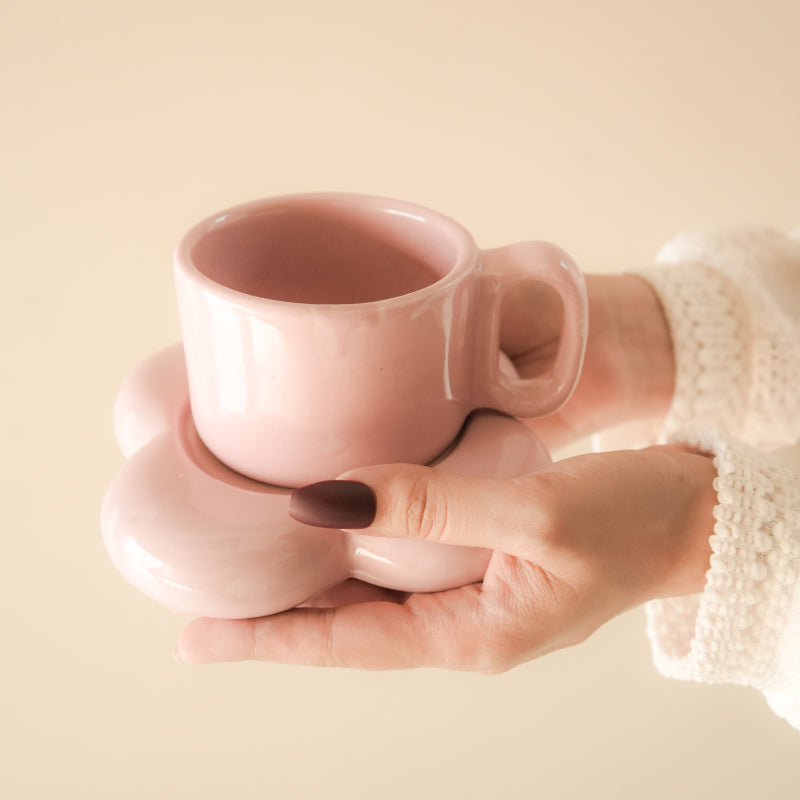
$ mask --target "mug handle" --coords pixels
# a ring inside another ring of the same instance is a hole
[[[499,248],[482,251],[480,306],[484,312],[478,330],[477,365],[477,404],[503,411],[517,417],[528,418],[545,416],[558,410],[569,398],[577,383],[583,362],[588,330],[588,304],[585,284],[582,274],[567,253],[549,242],[534,241],[518,243]],[[559,346],[552,367],[545,373],[526,379],[510,377],[500,366],[500,323],[503,301],[513,288],[527,282],[541,282],[554,288],[560,296],[563,306],[563,320]]]

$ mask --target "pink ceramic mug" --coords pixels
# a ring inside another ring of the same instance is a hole
[[[292,487],[335,476],[351,467],[388,462],[429,463],[450,445],[471,410],[486,407],[524,418],[555,412],[569,398],[581,368],[587,330],[586,291],[579,271],[565,253],[549,243],[532,242],[481,251],[465,228],[437,212],[394,200],[351,194],[312,194],[260,200],[220,212],[193,227],[179,243],[175,257],[175,272],[193,419],[202,440],[219,459],[238,472],[267,483]],[[529,281],[547,282],[560,294],[564,309],[561,343],[550,371],[524,380],[503,369],[498,343],[502,301],[511,289]]]

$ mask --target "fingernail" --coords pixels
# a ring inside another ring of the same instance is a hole
[[[376,496],[370,487],[360,482],[343,480],[329,480],[308,485],[294,491],[290,499],[289,512],[293,518],[306,524],[319,527],[354,529],[366,528],[373,522],[376,514]]]

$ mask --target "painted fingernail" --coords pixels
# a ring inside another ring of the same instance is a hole
[[[343,480],[329,480],[308,485],[294,491],[290,499],[289,512],[293,518],[306,524],[319,527],[354,529],[367,528],[373,521],[376,514],[376,496],[370,487],[360,482]]]

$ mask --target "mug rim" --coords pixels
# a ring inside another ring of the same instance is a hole
[[[401,306],[418,302],[421,297],[431,298],[444,292],[472,271],[479,250],[471,234],[464,226],[441,212],[411,202],[375,195],[346,192],[314,192],[287,194],[261,198],[234,205],[209,215],[189,228],[179,240],[174,252],[173,264],[175,275],[179,274],[196,285],[205,286],[207,290],[231,303],[241,306],[274,307],[284,310],[323,309],[329,312]],[[375,213],[397,213],[425,223],[432,223],[457,245],[454,262],[446,274],[433,282],[413,291],[382,299],[350,303],[308,303],[270,298],[246,293],[210,278],[195,265],[190,252],[205,235],[232,222],[246,218],[265,209],[310,202],[323,204],[340,202],[368,209]]]

